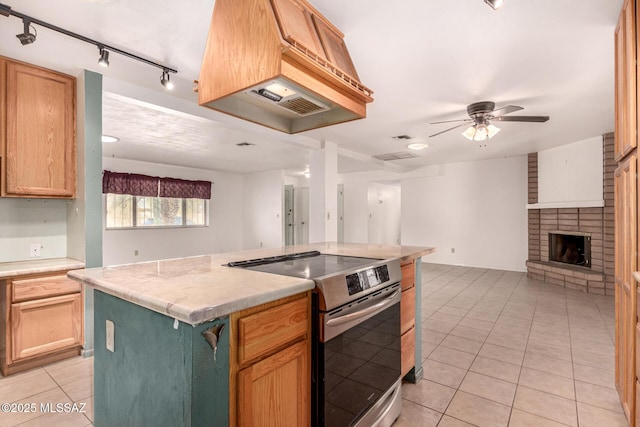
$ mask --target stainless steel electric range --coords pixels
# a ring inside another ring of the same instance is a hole
[[[399,415],[401,408],[401,371],[400,326],[401,272],[399,260],[383,261],[377,259],[332,255],[313,251],[230,263],[229,266],[282,275],[312,279],[316,284],[312,300],[313,313],[312,378],[312,425],[331,427],[349,426],[384,427],[390,426]]]

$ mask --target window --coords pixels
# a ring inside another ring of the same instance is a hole
[[[106,229],[120,228],[173,227],[207,226],[207,201],[202,199],[196,199],[149,197],[118,194],[106,194],[106,201],[107,212],[106,221]]]
[[[103,191],[106,195],[106,229],[122,228],[177,227],[205,226],[209,224],[207,220],[208,201],[211,197],[211,181],[193,181],[170,178],[162,178],[136,174],[117,173],[104,170],[103,181]]]

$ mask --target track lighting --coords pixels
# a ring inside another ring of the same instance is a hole
[[[109,51],[108,51],[102,47],[99,47],[100,57],[97,63],[103,67],[108,68],[110,64],[109,63]]]
[[[102,67],[109,67],[109,53],[113,52],[147,64],[162,70],[162,75],[161,82],[164,87],[170,90],[174,86],[169,77],[169,73],[177,73],[177,70],[122,50],[117,48],[70,31],[49,23],[13,10],[10,6],[0,3],[0,16],[4,16],[8,17],[13,16],[22,19],[24,27],[23,33],[15,35],[23,45],[31,44],[36,41],[37,33],[36,29],[33,24],[42,26],[46,28],[87,43],[95,45],[98,48],[100,55],[98,62]]]
[[[172,90],[174,86],[172,82],[170,80],[170,76],[168,71],[164,69],[162,75],[161,80],[161,84],[168,90]]]
[[[20,41],[22,45],[26,45],[34,43],[36,41],[37,33],[35,29],[31,24],[30,20],[23,18],[23,33],[15,35]],[[34,33],[29,32],[33,27]]]
[[[485,0],[486,5],[487,4],[495,10],[496,10],[502,6],[504,1],[505,0]]]

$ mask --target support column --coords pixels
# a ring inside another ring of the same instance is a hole
[[[337,216],[337,144],[331,142],[323,141],[321,150],[312,151],[310,162],[309,211],[309,243],[330,242],[336,242],[338,229]]]

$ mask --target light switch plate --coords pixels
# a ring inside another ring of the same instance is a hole
[[[106,320],[106,347],[109,351],[113,352],[116,350],[114,349],[115,345],[114,341],[115,335],[115,329],[114,324],[111,320]]]

